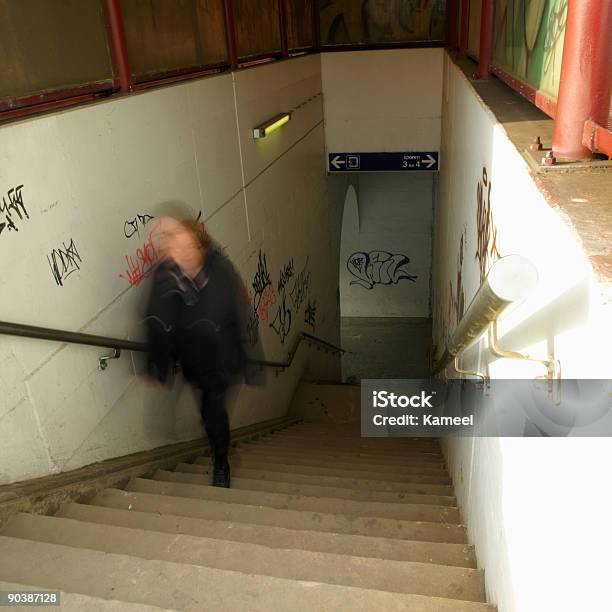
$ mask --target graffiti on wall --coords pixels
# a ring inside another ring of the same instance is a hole
[[[159,253],[154,244],[153,239],[153,232],[150,232],[146,241],[132,254],[126,254],[124,257],[126,267],[119,277],[127,281],[130,286],[138,286],[153,273],[154,269],[159,257]]]
[[[465,229],[461,236],[458,251],[455,281],[454,286],[452,279],[449,282],[449,295],[447,303],[447,313],[448,329],[454,329],[464,315],[465,307],[465,296],[463,282],[463,267],[466,243],[466,234]]]
[[[277,302],[277,298],[275,290],[272,284],[271,276],[268,269],[266,254],[259,249],[257,268],[252,280],[251,287],[246,292],[249,308],[249,316],[247,326],[247,331],[248,339],[251,344],[256,344],[259,336],[259,327],[260,321],[268,322],[270,310]]]
[[[457,251],[455,277],[450,279],[446,289],[447,293],[436,300],[436,305],[434,315],[435,328],[437,331],[435,340],[433,344],[433,357],[439,357],[449,343],[451,333],[463,316],[465,309],[464,273],[463,269],[467,239],[467,233],[465,227],[461,235]]]
[[[542,90],[555,99],[558,91],[568,0],[495,0],[495,23],[493,60],[495,65],[527,82],[538,90]]]
[[[320,7],[321,40],[324,45],[394,43],[421,41],[441,41],[445,39],[446,17],[446,0],[362,0],[358,2],[351,0],[321,0]]]
[[[140,230],[144,228],[148,222],[149,222],[155,218],[151,215],[147,214],[138,214],[132,219],[124,222],[124,234],[126,238],[130,238],[135,235],[140,236]]]
[[[497,228],[495,225],[491,208],[491,192],[492,186],[485,166],[482,171],[482,176],[477,185],[477,249],[475,254],[475,258],[478,262],[480,274],[480,282],[482,283],[486,275],[491,264],[501,257],[497,245]]]
[[[19,225],[30,217],[25,206],[23,196],[23,189],[24,185],[22,184],[8,190],[5,197],[3,194],[0,206],[0,236],[5,231],[19,231]]]
[[[48,262],[54,279],[58,286],[63,286],[64,281],[72,274],[80,269],[80,263],[82,263],[82,259],[78,252],[77,248],[72,238],[69,243],[63,242],[61,247],[54,249],[47,257]]]
[[[403,254],[395,254],[385,251],[372,251],[368,252],[356,252],[350,255],[347,261],[347,268],[352,276],[357,280],[351,280],[350,285],[357,285],[371,291],[376,285],[388,285],[397,284],[402,280],[407,280],[415,282],[418,277],[408,272],[407,267],[410,261],[409,257]]]
[[[277,284],[277,292],[276,309],[273,320],[268,325],[278,336],[282,345],[289,334],[293,321],[308,298],[310,289],[311,275],[309,268],[309,259],[307,256],[304,266],[296,275],[293,259],[289,259],[287,263],[281,267]]]
[[[316,304],[316,300],[312,301],[309,299],[306,306],[305,310],[304,319],[304,323],[310,327],[314,331],[316,324],[316,312],[317,308]]]
[[[491,265],[501,257],[498,242],[498,232],[493,216],[491,199],[492,183],[486,168],[484,166],[476,186],[476,249],[474,253],[474,261],[478,264],[480,283],[482,283]],[[465,255],[467,243],[467,231],[464,227],[459,243],[456,260],[456,268],[454,279],[450,279],[447,288],[445,299],[436,300],[436,309],[434,315],[436,328],[439,332],[434,347],[434,355],[438,355],[438,351],[448,344],[451,332],[461,320],[465,312],[464,269]],[[441,308],[444,302],[445,308]]]

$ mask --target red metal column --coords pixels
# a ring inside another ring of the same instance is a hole
[[[312,4],[313,18],[313,47],[315,52],[319,52],[321,47],[320,24],[320,5],[318,0],[313,0]]]
[[[286,10],[286,0],[279,0],[279,21],[280,33],[281,49],[281,53],[283,57],[288,57],[288,35],[287,31]]]
[[[133,80],[128,55],[123,18],[121,13],[120,0],[104,0],[104,10],[109,36],[109,42],[115,75],[119,82],[120,91],[125,92],[131,91],[133,87]]]
[[[553,151],[555,155],[566,158],[583,159],[591,157],[591,152],[582,142],[585,121],[598,112],[597,106],[601,103],[602,92],[610,91],[610,80],[612,76],[610,70],[601,70],[602,59],[596,55],[609,47],[609,42],[602,44],[602,37],[609,37],[609,31],[604,31],[605,24],[610,24],[612,16],[612,0],[569,0],[559,86],[553,143]],[[609,104],[609,99],[603,102]]]
[[[460,56],[464,58],[467,54],[468,40],[469,12],[469,0],[461,0],[461,17],[460,48]]]
[[[238,57],[234,21],[233,4],[232,0],[225,0],[225,6],[226,28],[228,50],[231,68],[234,70],[238,68]]]
[[[449,49],[456,49],[458,46],[458,6],[459,0],[448,0],[447,5],[447,13],[448,35],[447,39]]]
[[[478,78],[487,78],[490,73],[490,69],[492,53],[494,20],[494,0],[482,0],[479,57]]]

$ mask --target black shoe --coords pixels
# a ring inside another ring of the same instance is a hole
[[[213,475],[212,486],[226,488],[230,488],[230,466],[227,461],[222,464],[215,464],[213,471]]]

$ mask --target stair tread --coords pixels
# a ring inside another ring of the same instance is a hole
[[[421,453],[409,455],[403,454],[373,453],[359,449],[344,450],[327,446],[321,447],[297,447],[292,444],[278,444],[267,442],[252,441],[248,443],[237,443],[235,447],[237,450],[244,449],[251,449],[276,455],[287,455],[299,457],[330,458],[348,460],[356,460],[362,463],[367,461],[377,465],[395,465],[401,462],[424,467],[446,467],[445,460],[442,455],[425,454]]]
[[[199,517],[263,524],[274,524],[300,529],[309,529],[328,532],[350,533],[426,541],[436,541],[460,543],[466,543],[466,533],[463,526],[427,521],[413,521],[372,517],[362,517],[307,511],[281,509],[251,505],[229,503],[114,489],[105,489],[92,500],[93,504],[140,510]]]
[[[450,506],[427,504],[392,503],[386,502],[363,502],[333,498],[325,498],[283,493],[231,488],[227,489],[209,486],[207,475],[184,474],[162,470],[158,470],[152,479],[135,479],[127,486],[127,490],[139,490],[145,492],[156,492],[167,495],[173,495],[229,502],[267,506],[287,509],[317,511],[329,513],[411,520],[439,521],[456,524],[460,523],[458,509]],[[140,483],[143,488],[134,488],[133,483]],[[189,477],[192,482],[186,482]]]
[[[400,504],[427,504],[457,507],[456,497],[447,495],[435,495],[372,491],[330,486],[302,484],[236,477],[232,476],[231,485],[232,489],[244,489],[254,491],[265,491],[323,498],[332,498],[363,502],[376,502]],[[177,480],[196,483],[208,483],[210,479],[206,473],[193,473],[178,471],[168,472],[174,474]]]
[[[343,477],[293,473],[263,469],[245,468],[238,466],[232,466],[232,476],[246,477],[293,483],[326,484],[336,486],[344,486],[352,489],[388,492],[390,491],[399,492],[433,494],[452,495],[452,486],[424,483],[406,483]],[[174,470],[191,473],[208,473],[208,466],[200,464],[179,463]]]
[[[380,537],[294,529],[285,527],[180,516],[139,510],[138,512],[113,507],[68,503],[61,507],[56,515],[85,521],[178,534],[189,534],[199,537],[209,537],[231,541],[244,541],[282,549],[302,549],[317,552],[331,552],[356,556],[405,561],[431,562],[475,568],[474,547],[463,544],[440,542],[427,542],[412,540],[400,540]]]
[[[402,474],[362,470],[338,469],[322,466],[312,466],[259,460],[258,459],[237,457],[232,460],[233,465],[244,467],[252,467],[274,471],[293,472],[301,474],[363,478],[365,477],[372,480],[380,480],[390,482],[411,483],[442,484],[451,485],[451,477],[425,474]],[[211,462],[210,457],[202,456],[196,459],[194,463],[208,466]]]
[[[241,457],[245,460],[255,460],[269,462],[278,461],[296,465],[306,465],[353,470],[357,467],[369,472],[379,472],[384,475],[390,471],[397,474],[438,475],[448,477],[448,473],[445,467],[419,464],[415,466],[408,460],[401,463],[391,464],[378,464],[373,461],[359,461],[346,458],[335,457],[331,455],[323,457],[311,457],[306,454],[280,454],[267,451],[239,448],[230,455],[235,458]]]
[[[277,550],[264,545],[182,535],[178,536],[146,530],[87,523],[72,519],[22,513],[13,517],[3,531],[3,535],[48,543],[134,556],[146,559],[155,559],[284,578],[374,589],[402,593],[409,593],[472,601],[484,601],[484,587],[483,576],[480,570],[438,564],[389,560],[298,550]]]
[[[131,556],[63,546],[0,536],[0,579],[21,582],[27,576],[28,580],[44,588],[54,588],[106,598],[114,598],[131,602],[146,603],[189,611],[216,608],[221,603],[228,610],[263,610],[278,609],[279,602],[297,612],[318,609],[351,610],[382,609],[415,612],[465,612],[492,611],[492,607],[486,604],[418,595],[391,593],[384,591],[292,580],[164,561],[139,559]]]
[[[427,446],[407,445],[400,445],[389,442],[390,438],[371,438],[366,441],[362,438],[339,440],[335,437],[322,434],[298,436],[292,436],[280,434],[274,434],[269,436],[258,438],[258,442],[280,444],[311,448],[320,448],[339,449],[347,451],[358,450],[375,454],[391,454],[399,456],[417,455],[419,454],[443,457],[440,447],[436,445]]]
[[[250,442],[246,443],[240,442],[235,445],[236,452],[248,451],[280,457],[300,457],[323,460],[329,458],[340,461],[356,461],[360,464],[370,463],[374,465],[387,466],[394,466],[401,462],[411,466],[420,466],[435,469],[445,469],[445,463],[443,457],[433,458],[429,455],[417,455],[407,457],[403,455],[394,456],[377,454],[371,454],[361,451],[343,451],[331,449],[308,449],[296,450],[289,446],[281,446],[263,442]]]

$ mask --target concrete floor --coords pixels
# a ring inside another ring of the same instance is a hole
[[[341,322],[342,345],[348,352],[343,356],[342,367],[343,381],[356,382],[363,378],[417,378],[426,377],[429,372],[429,359],[431,343],[431,320],[426,318],[386,318],[342,317]]]

